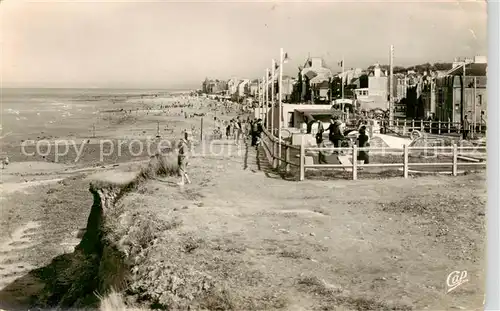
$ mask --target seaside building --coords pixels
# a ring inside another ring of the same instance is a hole
[[[307,59],[300,74],[302,75],[302,81],[303,81],[301,98],[305,98],[306,94],[310,92],[311,101],[313,104],[316,100],[323,101],[331,101],[329,93],[330,87],[330,80],[334,77],[330,69],[326,67],[322,58],[317,57],[313,57]]]
[[[460,122],[466,114],[469,120],[478,124],[486,125],[487,97],[487,92],[486,88],[487,80],[487,61],[485,56],[478,56],[473,59],[466,59],[463,61],[456,61],[453,68],[447,72],[445,76],[436,79],[436,116],[437,120],[445,121]],[[464,65],[465,67],[465,80],[464,77]]]
[[[202,92],[208,94],[223,94],[225,93],[227,89],[227,85],[226,81],[216,79],[214,80],[206,78],[204,82],[202,84]]]
[[[240,80],[237,86],[237,97],[240,98],[247,96],[250,92],[249,86],[250,82],[250,80],[248,79],[243,79],[241,80]]]
[[[249,95],[253,97],[257,96],[259,84],[257,79],[253,80],[249,83]]]
[[[227,95],[232,96],[236,95],[238,91],[238,86],[240,82],[240,79],[235,77],[233,77],[227,81]]]
[[[387,74],[382,71],[379,64],[376,64],[374,68],[368,73],[367,78],[367,86],[355,90],[356,101],[360,104],[361,109],[367,111],[373,109],[388,109],[388,78]],[[359,81],[360,86],[364,86],[364,77],[360,76]]]
[[[395,77],[396,89],[395,94],[395,116],[411,119],[426,119],[431,118],[437,121],[450,122],[460,122],[466,114],[471,122],[485,126],[486,120],[486,107],[487,101],[486,80],[487,62],[486,57],[476,56],[475,58],[455,59],[451,70],[427,71],[420,73],[413,71],[408,71],[404,77]],[[465,65],[465,81],[463,70]]]

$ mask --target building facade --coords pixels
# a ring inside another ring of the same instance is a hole
[[[487,65],[480,63],[470,63],[465,66],[465,79],[463,72],[463,65],[453,69],[444,77],[438,78],[436,82],[436,119],[444,121],[460,122],[466,114],[471,122],[479,123],[485,125],[486,121],[487,101],[487,91],[486,86],[487,82],[486,73]]]
[[[216,79],[214,80],[206,78],[204,82],[202,84],[202,92],[208,94],[223,94],[225,93],[227,89],[227,85],[226,81]]]
[[[238,86],[240,82],[240,79],[236,78],[233,77],[227,81],[227,95],[232,96],[237,95],[238,90]]]
[[[322,58],[317,57],[313,57],[306,60],[306,61],[301,72],[303,84],[302,89],[302,98],[306,98],[306,93],[310,93],[312,102],[315,102],[316,100],[323,101],[330,101],[329,91],[330,89],[329,82],[334,77],[330,69],[326,67]],[[307,89],[309,86],[309,90]]]
[[[356,99],[359,104],[361,109],[367,111],[373,109],[388,109],[388,79],[387,74],[383,72],[378,64],[376,64],[373,70],[367,75],[368,81],[367,86],[359,88],[354,90]],[[360,76],[360,84],[362,84],[364,78]]]

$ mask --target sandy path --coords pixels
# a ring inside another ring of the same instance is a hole
[[[13,281],[35,268],[34,266],[24,260],[19,256],[28,249],[36,245],[37,236],[37,230],[40,226],[40,223],[36,222],[29,222],[11,232],[10,237],[0,243],[0,290]]]
[[[259,159],[253,148],[237,153],[237,146],[228,145],[232,155],[193,158],[190,170],[193,183],[182,188],[172,187],[171,183],[152,181],[143,194],[135,194],[126,200],[140,200],[143,206],[153,209],[167,218],[172,216],[170,208],[175,208],[175,215],[183,221],[178,236],[201,240],[200,256],[195,259],[195,265],[209,265],[214,260],[221,260],[227,274],[234,267],[236,275],[226,276],[231,288],[243,295],[251,296],[266,292],[274,293],[288,302],[287,309],[312,309],[321,305],[330,310],[340,305],[326,296],[315,296],[297,285],[302,279],[318,280],[338,290],[338,294],[359,303],[368,299],[412,306],[417,309],[437,309],[464,308],[468,310],[481,309],[483,299],[484,217],[480,216],[484,209],[485,195],[484,178],[476,175],[457,177],[436,176],[405,180],[401,179],[345,181],[341,180],[321,181],[287,182],[272,173],[262,154]],[[446,295],[446,275],[459,268],[469,271],[470,281],[455,292]]]

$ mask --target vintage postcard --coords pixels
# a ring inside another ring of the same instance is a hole
[[[486,231],[488,99],[487,2],[477,1],[54,1],[5,0],[0,4],[1,56],[0,310],[362,310],[484,310],[486,284]]]

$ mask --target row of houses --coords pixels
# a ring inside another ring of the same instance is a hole
[[[430,119],[444,121],[461,122],[466,114],[469,120],[478,124],[486,124],[487,98],[486,84],[487,60],[485,56],[477,56],[471,59],[455,60],[449,70],[440,70],[417,72],[410,70],[393,75],[393,97],[395,116],[400,118],[419,119]],[[366,111],[376,109],[389,110],[389,74],[378,63],[366,70],[359,68],[353,68],[334,75],[321,58],[310,58],[306,62],[300,72],[299,77],[302,85],[298,86],[300,94],[299,102],[308,101],[315,103],[329,103],[343,95],[344,98],[353,100],[358,108]]]
[[[417,72],[410,70],[393,74],[393,89],[394,115],[399,118],[420,119],[431,119],[445,121],[460,122],[466,114],[469,119],[484,123],[486,119],[486,74],[487,62],[485,57],[478,56],[472,59],[454,60],[450,70],[440,70]],[[349,99],[356,103],[358,109],[367,111],[375,109],[387,110],[389,106],[389,73],[378,64],[368,67],[370,69],[352,68],[343,72],[334,74],[320,57],[309,57],[299,69],[296,77],[283,76],[282,85],[283,102],[305,104],[303,103],[331,105],[334,100],[341,98]],[[203,83],[203,92],[210,94],[217,94],[229,96],[235,100],[240,100],[246,98],[256,98],[258,93],[258,80],[232,78],[226,81],[206,79]],[[276,78],[274,90],[278,91],[278,83]],[[462,71],[465,65],[465,79]]]
[[[247,98],[256,98],[258,95],[259,80],[256,79],[252,80],[248,79],[232,78],[226,81],[227,80],[210,79],[206,78],[202,85],[202,92],[206,94],[221,95],[228,96],[237,101]],[[282,80],[284,101],[288,101],[292,93],[295,82],[295,78],[284,76]],[[275,82],[277,89],[277,78]]]
[[[401,79],[402,83],[407,85],[405,96],[395,103],[396,111],[396,116],[412,119],[430,119],[448,122],[461,122],[467,114],[468,119],[477,124],[486,125],[487,109],[487,58],[478,56],[472,59],[467,59],[460,61],[455,61],[452,68],[446,72],[426,73],[413,75],[411,82],[407,76]]]

